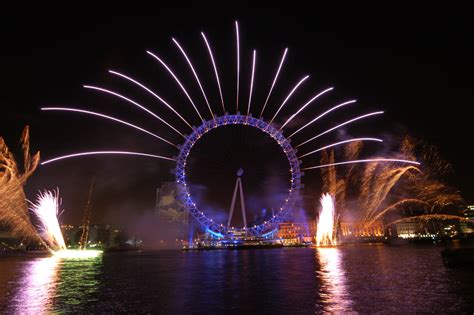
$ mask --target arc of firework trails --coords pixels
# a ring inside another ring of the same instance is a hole
[[[178,149],[176,144],[152,132],[123,120],[103,114],[82,109],[59,107],[43,107],[43,111],[65,111],[86,114],[110,120],[145,133]],[[44,165],[66,159],[94,155],[131,155],[175,161],[174,158],[149,153],[113,150],[106,151],[94,151],[74,153],[49,159],[40,164]],[[152,116],[181,136],[186,138],[184,134],[171,124],[139,103],[125,96],[113,91],[85,84],[85,88],[107,93],[126,101]],[[156,53],[145,52],[159,62],[175,81],[189,102],[201,121],[205,121],[197,105],[178,76]],[[111,74],[116,75],[129,81],[152,95],[183,121],[192,128],[191,124],[171,105],[156,93],[141,82],[116,71],[108,70]],[[419,165],[416,161],[386,158],[379,158],[375,159],[352,160],[335,163],[305,167],[303,170],[310,170],[332,166],[362,163],[397,162]],[[192,63],[191,59],[177,40],[172,38],[173,42],[183,56],[193,75],[199,87],[212,119],[215,119],[215,115],[211,107],[205,91],[202,85],[197,72]],[[210,42],[202,31],[201,36],[207,49],[214,73],[224,115],[227,114],[216,60],[213,55]],[[236,78],[235,112],[239,113],[240,83],[240,42],[239,23],[235,20],[236,57],[237,61]],[[296,145],[295,148],[305,145],[339,128],[369,117],[383,114],[383,110],[356,117],[333,127]],[[283,133],[285,127],[305,109],[327,93],[333,90],[333,86],[318,93],[298,108],[282,125],[279,129]],[[259,115],[262,117],[273,92],[287,56],[288,48],[285,48],[266,98]],[[328,114],[347,105],[355,103],[357,100],[350,100],[330,108],[293,132],[288,138],[294,137],[298,133],[310,126]],[[373,141],[382,142],[381,138],[363,137],[355,139],[350,139],[330,144],[320,148],[301,155],[301,159],[309,155],[319,152],[325,148],[332,147],[353,141]],[[274,114],[270,120],[271,124],[296,91],[310,76],[306,75],[293,87]],[[253,51],[249,97],[247,107],[247,116],[249,116],[252,102],[252,96],[254,85],[254,78],[256,67],[256,50]]]

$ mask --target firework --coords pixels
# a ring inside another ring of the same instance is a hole
[[[24,174],[19,171],[17,164],[13,155],[9,150],[3,139],[0,136],[0,225],[6,225],[13,235],[24,238],[36,241],[41,241],[36,232],[29,218],[27,205],[23,187],[26,183],[27,179],[33,174],[39,162],[39,151],[33,156],[30,155],[29,146],[29,129],[27,125],[23,131],[21,139],[23,152],[24,168]]]
[[[323,149],[323,158],[320,165],[313,168],[322,168],[324,188],[336,197],[339,216],[365,222],[369,225],[383,220],[386,226],[405,220],[406,219],[393,220],[397,217],[409,215],[408,219],[422,220],[429,219],[463,219],[459,216],[441,213],[446,205],[461,203],[462,200],[458,192],[442,183],[439,178],[450,166],[439,157],[436,150],[430,147],[427,153],[425,145],[417,145],[413,139],[405,138],[400,151],[404,152],[405,158],[416,159],[415,148],[419,153],[424,168],[420,169],[420,162],[402,159],[373,159],[357,160],[362,148],[362,142],[349,143],[345,150],[345,156],[352,161],[336,163],[333,150],[329,155]],[[335,165],[345,165],[349,166],[346,173],[337,175]],[[362,168],[356,168],[359,160],[367,164]],[[416,213],[412,213],[409,209],[416,209]],[[381,160],[388,163],[380,164]],[[351,213],[347,212],[349,207]]]
[[[154,113],[146,108],[135,101],[128,98],[118,93],[102,88],[88,85],[84,85],[83,87],[89,89],[91,89],[107,93],[118,97],[136,106],[142,110],[146,112],[160,121],[166,125],[174,131],[183,137],[185,137],[183,134],[170,124],[159,116]]]
[[[204,120],[196,106],[193,100],[190,96],[188,92],[175,74],[167,64],[155,54],[149,51],[146,52],[161,63],[160,64],[169,72],[169,73],[174,79],[184,93],[198,115],[201,121],[205,121]]]
[[[40,235],[51,251],[54,256],[59,258],[72,259],[93,258],[102,254],[102,250],[73,250],[67,249],[58,219],[60,203],[58,190],[53,192],[49,191],[39,192],[35,203],[31,203],[30,210],[38,219],[39,223],[37,228]]]
[[[239,102],[239,96],[240,76],[240,41],[239,30],[239,26],[237,21],[235,21],[236,41],[236,51],[237,65],[237,69],[236,73],[237,77],[236,82],[236,113],[238,112]]]
[[[182,47],[181,46],[177,41],[176,39],[172,38],[173,43],[174,42],[185,58],[197,82],[200,88],[202,94],[204,98],[210,112],[212,118],[213,116],[214,118],[214,113],[213,113],[211,108],[206,94],[204,90],[197,74],[189,58]]]
[[[250,113],[250,108],[252,99],[252,95],[254,82],[255,66],[256,62],[256,50],[254,50],[253,53],[252,70],[251,75],[250,88],[248,104],[247,113],[247,117]]]
[[[263,116],[265,110],[271,117],[268,124],[272,124],[285,106],[287,105],[298,89],[309,78],[308,74],[297,82],[273,113],[267,112],[272,111],[270,100],[288,53],[288,48],[285,48],[272,81],[271,85],[260,112],[261,119],[265,120]],[[47,107],[42,110],[56,110],[73,112],[91,115],[114,121],[141,131],[150,135],[179,149],[178,145],[156,134],[125,121],[103,114],[85,110],[72,108]],[[190,56],[175,38],[170,38],[184,59],[198,85],[212,119],[216,117],[213,110],[211,102],[198,74],[198,70],[192,62]],[[192,106],[201,122],[205,121],[200,110],[200,105],[191,96],[178,76],[166,62],[155,53],[145,51],[149,55],[158,61],[174,80]],[[181,136],[186,138],[185,133],[137,102],[116,92],[91,85],[84,85],[84,87],[113,95],[132,104],[148,114],[159,120]],[[239,23],[235,20],[236,62],[236,78],[235,111],[239,113],[239,105],[241,78],[241,49]],[[145,85],[130,77],[116,71],[108,70],[111,74],[121,77],[141,88],[152,95],[172,111],[192,129],[192,123],[182,117],[174,107]],[[324,95],[335,89],[331,87],[317,93],[301,106],[280,125],[279,132],[285,133],[289,127],[290,123],[307,108]],[[204,32],[200,32],[211,61],[215,79],[217,83],[223,114],[227,115],[220,77],[210,43]],[[384,111],[379,111],[363,115],[342,123],[304,141],[293,148],[297,148],[354,122],[375,115],[380,115]],[[254,81],[256,74],[256,50],[253,50],[251,63],[248,102],[246,112],[247,117],[251,117],[252,102],[254,98]],[[299,133],[333,111],[357,101],[351,100],[339,104],[327,110],[315,118],[305,123],[290,134],[289,139]],[[304,169],[308,170],[325,167],[332,167],[338,165],[375,162],[375,159],[356,160],[352,159],[344,162],[323,164],[315,167],[311,166]],[[341,139],[341,141],[328,146],[317,149],[300,156],[300,158],[305,158],[310,155],[322,151],[327,148],[341,144],[356,141],[355,139]],[[135,155],[155,157],[162,155],[135,152]],[[386,158],[377,158],[377,162],[394,162],[394,159]],[[92,152],[83,152],[69,155],[71,156],[92,155]],[[360,138],[361,140],[382,142],[381,139],[372,138]],[[410,158],[405,160],[399,159],[398,163],[414,163],[414,161]],[[106,154],[125,154],[121,151],[113,150]],[[47,160],[50,162],[64,159],[60,157]]]
[[[308,170],[321,168],[333,166],[362,163],[366,163],[393,162],[405,163],[419,165],[421,164],[419,162],[401,159],[379,158],[375,158],[377,159],[370,159],[354,160],[335,163],[326,164],[315,166],[303,168],[302,170]]]
[[[223,111],[224,115],[226,111],[225,108],[224,100],[223,96],[220,82],[217,68],[212,52],[210,45],[204,33],[202,31],[201,34],[204,40],[210,56],[214,71],[216,79],[218,86],[220,97]]]
[[[323,194],[320,200],[321,204],[321,210],[319,214],[317,227],[316,242],[316,246],[331,246],[336,244],[335,239],[335,210],[333,197],[329,194],[325,193],[327,194]]]
[[[70,158],[82,156],[97,155],[131,155],[149,157],[166,160],[175,161],[175,159],[167,157],[157,155],[153,155],[144,153],[125,151],[92,151],[90,152],[84,152],[73,154],[66,155],[62,156],[52,159],[41,162],[41,165],[43,165],[56,161]]]
[[[294,136],[294,135],[302,130],[315,122],[329,113],[339,108],[356,102],[356,100],[351,100],[346,102],[345,102],[335,106],[332,108],[321,114],[306,124],[304,125],[294,132],[289,136],[287,137],[290,138]]]
[[[357,117],[340,124],[325,131],[301,143],[295,146],[297,148],[320,137],[330,132],[340,128],[346,125],[359,120],[375,115],[379,115],[385,113],[382,111],[376,111],[378,112],[374,112],[363,115]]]
[[[317,94],[306,103],[297,110],[297,112],[296,112],[288,118],[286,122],[280,127],[280,131],[281,130],[289,123],[301,112],[307,107],[314,101],[320,97],[328,92],[332,91],[335,88],[331,87],[330,87]]]
[[[41,108],[41,110],[46,111],[65,111],[81,113],[100,117],[120,123],[138,130],[150,135],[154,137],[175,147],[178,147],[173,143],[149,131],[145,129],[125,121],[119,119],[114,117],[99,113],[80,109],[73,108],[55,107],[43,107],[45,108]]]
[[[116,75],[125,79],[135,84],[143,89],[155,97],[172,111],[184,122],[191,128],[193,128],[192,127],[186,119],[185,119],[166,101],[150,89],[144,85],[130,77],[116,71],[110,70],[109,69],[109,73]]]
[[[290,98],[298,88],[301,84],[309,78],[309,75],[307,75],[301,79],[294,87],[287,96],[282,103],[270,121],[269,124],[271,124],[274,120],[280,111]]]
[[[50,191],[38,192],[36,203],[31,203],[30,210],[39,220],[38,230],[43,239],[49,246],[52,250],[66,250],[66,246],[58,220],[60,202],[58,196],[58,191],[52,192]]]
[[[262,116],[266,106],[271,95],[274,87],[277,81],[280,71],[282,67],[288,51],[288,48],[285,48],[283,55],[276,73],[273,81],[266,99],[261,112],[260,115],[261,118]]]
[[[309,155],[316,153],[329,148],[337,146],[343,144],[345,144],[353,142],[366,141],[370,141],[383,142],[383,140],[382,139],[372,138],[353,138],[355,139],[351,139],[342,141],[328,145],[325,146],[307,153],[300,156],[297,158],[302,158]]]

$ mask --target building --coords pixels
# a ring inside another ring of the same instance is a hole
[[[379,241],[384,238],[384,226],[382,221],[378,220],[373,222],[359,221],[340,221],[340,230],[339,237],[342,242],[360,242]]]
[[[474,205],[468,205],[464,211],[463,210],[463,215],[464,217],[472,222],[474,222]]]
[[[396,235],[400,238],[408,239],[441,238],[445,239],[462,238],[474,233],[474,222],[472,223],[467,221],[453,220],[439,220],[421,221],[416,219],[416,217],[414,218],[405,220],[395,224]]]
[[[188,239],[189,221],[189,215],[178,195],[178,189],[175,182],[163,182],[160,188],[157,189],[157,194],[155,212],[158,219],[158,223],[161,230],[166,232],[162,238],[166,238],[165,242],[169,243],[170,240],[175,240],[175,242],[181,242]]]
[[[278,230],[276,234],[276,238],[282,240],[284,245],[291,245],[306,242],[312,242],[315,240],[316,230],[316,223],[315,219],[310,221],[301,223],[293,222],[283,222],[278,224]]]
[[[474,235],[474,205],[470,205],[466,207],[466,209],[461,213],[463,213],[463,217],[469,221],[462,221],[458,224],[460,224],[460,232],[466,235]]]
[[[422,235],[421,230],[420,221],[410,220],[408,221],[404,221],[396,223],[395,226],[396,235],[397,237],[405,239],[416,238]]]

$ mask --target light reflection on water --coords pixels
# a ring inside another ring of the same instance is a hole
[[[316,249],[316,257],[321,267],[316,271],[317,277],[320,282],[320,294],[322,307],[324,312],[346,312],[351,310],[352,306],[352,301],[348,292],[346,282],[346,272],[342,265],[342,251],[336,247],[325,247]]]
[[[74,305],[80,305],[95,300],[91,298],[97,290],[99,282],[97,278],[100,269],[101,261],[101,257],[82,259],[64,259],[53,256],[49,257],[45,257],[35,258],[29,261],[23,261],[24,266],[20,269],[20,273],[16,279],[12,281],[16,288],[7,308],[8,313],[35,314],[39,314],[50,313],[56,310],[74,310]]]
[[[51,257],[40,258],[26,263],[26,265],[22,272],[22,276],[18,284],[18,289],[11,302],[12,311],[16,313],[35,313],[40,314],[45,313],[51,308],[52,302],[51,298],[55,295],[57,283],[57,278],[59,277],[58,270],[59,260],[55,256]]]
[[[351,312],[392,314],[421,313],[462,313],[471,314],[474,310],[474,270],[470,268],[447,269],[443,266],[439,248],[432,246],[411,246],[397,247],[381,246],[342,246],[334,248],[293,248],[235,251],[202,251],[192,252],[172,251],[107,253],[97,258],[85,260],[66,260],[52,257],[10,256],[0,256],[0,314],[83,313],[147,313],[174,314],[237,313],[241,314],[256,313],[280,314],[345,313]]]

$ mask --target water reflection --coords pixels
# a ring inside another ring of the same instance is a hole
[[[61,273],[58,285],[58,292],[55,303],[55,309],[63,310],[66,309],[70,311],[82,311],[84,305],[97,301],[97,293],[99,289],[100,282],[99,280],[102,270],[102,257],[94,257],[96,258],[76,259],[66,259],[62,260],[60,269]]]
[[[78,306],[85,305],[90,302],[95,301],[94,297],[98,291],[99,283],[99,274],[101,271],[102,261],[102,257],[83,259],[64,259],[53,256],[49,257],[36,258],[30,261],[25,261],[19,275],[11,284],[15,286],[15,290],[9,303],[8,310],[9,313],[18,313],[37,314],[50,313],[56,310],[73,310]]]
[[[320,265],[319,269],[316,273],[320,282],[320,300],[322,311],[327,312],[331,312],[352,311],[352,301],[348,292],[346,282],[346,272],[342,265],[342,253],[340,249],[336,248],[318,248],[316,252],[316,258]]]
[[[34,313],[38,314],[45,313],[52,308],[52,297],[55,295],[56,291],[58,275],[59,259],[53,256],[51,257],[40,258],[27,262],[25,267],[22,271],[22,275],[18,282],[18,290],[14,296],[11,303],[12,311],[15,313]]]

